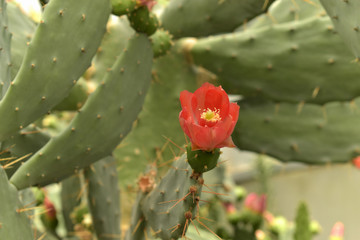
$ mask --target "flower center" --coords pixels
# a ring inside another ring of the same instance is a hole
[[[200,118],[205,120],[209,122],[216,122],[220,120],[221,120],[220,114],[220,110],[215,108],[216,109],[212,110],[208,108],[203,110],[203,114],[202,112]]]

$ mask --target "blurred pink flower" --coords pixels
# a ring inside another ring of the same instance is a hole
[[[228,202],[224,202],[223,204],[226,210],[226,212],[230,214],[235,212],[237,211],[235,205],[232,203]]]
[[[344,235],[344,224],[341,222],[336,222],[333,227],[331,231],[330,240],[342,240]]]
[[[153,10],[152,9],[156,4],[157,3],[156,0],[137,0],[138,5],[143,6],[147,6],[149,11]]]
[[[254,212],[259,214],[263,214],[266,209],[266,195],[262,194],[263,195],[258,195],[255,193],[250,193],[246,198],[244,204],[246,208]]]

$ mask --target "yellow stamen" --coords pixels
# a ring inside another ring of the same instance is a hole
[[[220,120],[221,120],[220,114],[220,110],[215,108],[213,109],[215,110],[212,110],[208,108],[203,110],[203,114],[202,112],[200,118],[205,120],[209,122],[216,122]]]

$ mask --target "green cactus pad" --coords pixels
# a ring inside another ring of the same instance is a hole
[[[233,139],[236,145],[241,149],[267,154],[285,162],[292,161],[302,162],[310,164],[321,164],[352,161],[351,160],[360,153],[360,129],[357,127],[360,114],[357,107],[360,106],[360,97],[351,102],[331,102],[321,106],[313,104],[306,104],[302,105],[286,103],[275,103],[258,100],[256,101],[243,101],[239,102],[241,109],[241,116],[233,134]]]
[[[165,55],[170,49],[173,44],[172,41],[172,36],[169,32],[162,29],[159,29],[150,37],[154,54],[154,58],[156,58]]]
[[[81,201],[81,192],[83,191],[81,183],[80,175],[74,175],[70,177],[65,179],[66,180],[61,181],[61,196],[62,214],[64,218],[65,226],[67,233],[68,236],[72,234],[74,231],[74,224],[70,216],[73,211],[76,207],[80,205]]]
[[[146,6],[142,6],[140,7],[139,7],[128,15],[129,20],[131,25],[137,32],[144,33],[150,36],[155,33],[159,25],[159,23],[157,17],[154,13],[150,12]]]
[[[111,0],[112,9],[112,13],[118,16],[131,13],[135,8],[136,6],[136,0]]]
[[[157,172],[156,164],[149,164],[144,174],[139,178],[138,183],[139,190],[138,191],[137,197],[133,206],[131,214],[131,219],[130,226],[127,231],[125,236],[125,240],[146,240],[146,237],[150,230],[148,226],[143,213],[141,207],[143,200],[147,195],[151,191],[155,185],[155,179]]]
[[[192,67],[187,64],[183,55],[175,53],[180,50],[176,44],[168,55],[157,59],[154,62],[152,83],[144,103],[143,111],[139,115],[137,123],[133,128],[131,132],[122,143],[114,152],[114,156],[118,159],[119,169],[127,169],[119,175],[121,185],[133,184],[139,173],[143,171],[148,163],[155,160],[164,161],[174,156],[172,150],[177,154],[181,151],[172,143],[168,139],[178,145],[182,146],[185,142],[185,138],[178,119],[181,109],[179,100],[180,92],[186,89],[190,91],[196,90],[197,84],[197,79]]]
[[[142,107],[146,93],[150,84],[152,60],[153,56],[150,42],[146,36],[138,34],[130,40],[126,49],[117,60],[113,67],[106,75],[102,84],[90,96],[84,106],[64,131],[54,138],[34,155],[24,165],[23,164],[13,176],[11,181],[20,189],[32,185],[44,185],[59,181],[98,160],[109,155],[120,141],[128,134]]]
[[[53,108],[53,110],[64,111],[74,111],[80,109],[83,105],[87,99],[88,95],[88,87],[86,82],[84,78],[80,78],[75,85],[71,90],[68,96],[65,98],[58,104]]]
[[[11,42],[11,79],[13,80],[17,73],[19,69],[28,46],[27,44],[31,41],[36,28],[35,22],[26,15],[19,7],[15,2],[8,2],[7,12],[8,12],[9,29],[12,35]]]
[[[198,37],[227,32],[231,32],[240,25],[249,20],[266,11],[267,9],[274,0],[210,0],[171,0],[160,17],[164,29],[169,30],[171,34],[173,34],[175,38],[186,37]]]
[[[297,103],[302,101],[320,104],[335,100],[342,101],[350,100],[360,95],[360,85],[358,81],[360,70],[357,64],[351,64],[352,54],[345,49],[341,39],[332,30],[330,21],[327,16],[320,18],[317,16],[298,21],[261,28],[251,29],[241,32],[202,39],[196,42],[192,47],[190,52],[193,57],[194,63],[204,67],[218,75],[221,84],[228,93],[240,94],[246,97],[251,96],[262,96],[277,101],[293,102]]]
[[[41,21],[30,43],[19,71],[0,104],[0,116],[2,120],[0,127],[0,140],[4,140],[12,134],[21,129],[47,112],[69,94],[69,91],[90,64],[91,60],[100,44],[110,12],[110,0],[104,1],[100,0],[89,2],[85,0],[74,1],[52,0],[46,7]]]
[[[0,3],[0,70],[1,68],[0,75],[0,99],[2,98],[10,84],[11,78],[10,80],[10,76],[11,56],[10,58],[11,45],[10,43],[11,35],[9,31],[8,23],[7,10],[7,4],[5,0],[1,0]]]
[[[85,169],[85,178],[88,183],[88,199],[89,209],[92,216],[94,229],[98,240],[115,240],[121,238],[120,219],[120,192],[118,184],[118,178],[116,168],[116,161],[111,155],[95,163],[89,168]]]
[[[320,0],[326,10],[332,21],[336,29],[336,30],[348,46],[355,56],[357,61],[360,61],[360,20],[359,16],[360,2],[356,0]]]
[[[131,222],[130,228],[128,230],[125,237],[125,240],[146,240],[145,233],[147,231],[145,218],[141,209],[141,205],[140,205],[144,198],[145,198],[146,194],[139,192],[135,201],[132,209]]]
[[[106,73],[112,66],[118,57],[125,48],[127,43],[129,39],[135,32],[131,27],[127,17],[112,17],[109,21],[107,25],[107,31],[104,36],[99,49],[93,59],[92,63],[94,68],[94,72],[90,79],[97,83],[100,83]]]
[[[317,16],[317,17],[321,17],[325,15],[325,11],[318,0],[305,1],[303,0],[277,0],[270,6],[267,13],[260,16],[252,20],[249,24],[251,29],[255,28],[293,22],[294,21],[301,21],[305,19]],[[242,26],[239,30],[245,30]]]
[[[198,202],[197,198],[200,197],[202,189],[201,179],[203,180],[200,175],[198,180],[192,174],[192,170],[186,159],[186,154],[184,154],[179,159],[175,161],[172,167],[156,187],[147,195],[142,204],[142,208],[146,221],[156,234],[156,236],[164,240],[175,239],[181,238],[184,232],[186,234],[187,227],[192,224],[192,220],[197,216],[198,210],[197,206]],[[184,226],[186,222],[188,226]]]
[[[28,216],[26,212],[19,212],[23,207],[18,197],[18,191],[8,180],[6,173],[2,167],[0,167],[0,197],[1,201],[0,208],[0,239],[23,239],[30,240],[34,239],[33,234]]]
[[[1,165],[11,164],[9,167],[5,169],[9,179],[17,169],[26,161],[41,148],[50,140],[50,136],[42,131],[41,129],[31,126],[30,126],[12,136],[6,140],[2,142],[0,151],[5,153],[0,156],[2,158],[9,158],[9,161],[0,161]],[[20,158],[24,158],[20,161],[16,160]],[[10,163],[13,161],[18,161],[13,164]]]

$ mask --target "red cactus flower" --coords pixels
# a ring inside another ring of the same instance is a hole
[[[360,156],[356,156],[358,157],[353,158],[352,162],[355,167],[359,169],[360,169]]]
[[[263,195],[258,195],[255,193],[250,193],[246,198],[244,204],[246,208],[258,214],[263,214],[266,209],[266,195],[262,194]]]
[[[153,10],[152,9],[156,4],[157,3],[156,0],[137,0],[137,4],[141,6],[147,6],[149,11]]]
[[[185,134],[189,137],[192,144],[192,150],[201,150],[210,151],[216,148],[227,147],[235,147],[231,137],[233,131],[237,121],[240,107],[235,103],[230,103],[228,96],[221,86],[216,87],[209,83],[205,83],[193,93],[186,91],[181,91],[180,98],[182,109],[179,116],[180,124]]]
[[[47,196],[46,198],[45,196],[44,200],[44,204],[46,212],[47,213],[45,213],[49,220],[57,219],[56,218],[56,210],[54,205]]]

